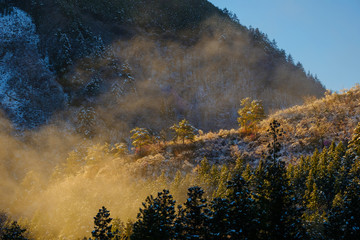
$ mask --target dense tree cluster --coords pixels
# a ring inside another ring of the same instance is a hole
[[[132,145],[136,148],[136,152],[141,155],[146,152],[144,148],[154,144],[162,140],[166,142],[166,133],[164,133],[164,130],[157,134],[145,128],[136,127],[130,131],[131,135]],[[179,122],[180,123],[172,125],[169,129],[173,131],[173,139],[175,143],[178,140],[182,141],[182,144],[185,144],[185,140],[194,141],[197,129],[189,123],[189,121],[185,119]]]
[[[356,129],[352,138],[346,148],[341,142],[337,145],[333,144],[321,152],[315,151],[311,157],[302,157],[297,164],[289,164],[287,167],[280,157],[281,146],[280,141],[281,131],[279,122],[275,120],[271,124],[269,130],[269,143],[267,151],[257,167],[253,168],[241,161],[230,172],[231,179],[227,182],[225,193],[220,197],[214,197],[211,201],[207,200],[201,187],[196,186],[189,188],[185,203],[175,210],[175,201],[168,190],[160,191],[155,199],[152,195],[147,197],[137,217],[137,221],[133,225],[130,239],[212,239],[216,240],[229,239],[358,239],[360,235],[360,182],[359,178],[360,170],[360,153],[359,149],[360,123]],[[211,167],[205,159],[200,170],[200,176],[210,172]]]
[[[187,140],[193,141],[195,136],[196,129],[185,119],[183,119],[183,120],[178,123],[180,124],[174,124],[170,129],[174,131],[175,133],[174,141],[175,140],[180,139],[184,145],[186,139]]]

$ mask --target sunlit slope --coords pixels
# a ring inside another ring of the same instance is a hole
[[[0,208],[5,210],[12,218],[17,219],[38,239],[57,239],[67,237],[79,238],[90,235],[93,224],[93,217],[103,204],[111,211],[112,217],[118,217],[125,221],[129,218],[134,219],[146,196],[154,194],[164,188],[169,189],[179,203],[185,202],[187,187],[200,184],[205,190],[208,198],[222,195],[230,173],[229,169],[235,169],[244,162],[256,166],[270,140],[267,136],[268,123],[273,119],[277,119],[286,133],[280,140],[281,147],[280,156],[283,160],[297,162],[299,156],[311,154],[313,149],[329,146],[331,141],[343,141],[345,145],[359,120],[360,111],[359,106],[359,86],[340,94],[328,94],[325,98],[311,101],[303,105],[276,112],[261,122],[259,127],[246,132],[241,129],[222,130],[215,132],[199,132],[193,141],[175,141],[163,141],[147,145],[142,155],[128,151],[123,146],[84,140],[77,136],[65,135],[53,128],[45,128],[36,134],[31,132],[22,139],[15,139],[5,131],[7,124],[3,123],[0,170],[1,194]],[[328,129],[321,134],[314,128],[319,120],[328,124]],[[337,127],[337,118],[342,120],[341,126]]]

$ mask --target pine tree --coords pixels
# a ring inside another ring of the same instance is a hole
[[[21,228],[16,221],[14,221],[8,226],[7,226],[2,230],[2,234],[1,239],[4,240],[26,240],[29,239],[25,237],[24,234],[26,231],[26,229]]]
[[[180,205],[178,215],[176,221],[176,232],[175,239],[208,239],[209,232],[208,225],[208,211],[205,197],[203,199],[204,191],[199,187],[195,186],[188,189],[188,198],[184,205],[183,209]]]
[[[335,197],[331,208],[328,214],[328,221],[325,225],[325,231],[327,240],[328,239],[344,239],[344,228],[342,227],[346,226],[346,219],[344,216],[344,198],[343,194],[339,193],[335,196]]]
[[[231,226],[231,222],[228,220],[231,218],[230,213],[230,201],[226,198],[214,198],[211,202],[210,207],[211,211],[209,213],[209,222],[208,220],[209,235],[208,239],[213,240],[218,240],[229,239]]]
[[[185,143],[185,139],[187,139],[191,141],[193,141],[195,137],[195,134],[196,128],[191,125],[186,119],[183,119],[179,124],[175,124],[171,127],[169,128],[175,132],[175,136],[174,138],[175,140],[179,139],[182,140],[183,145]]]
[[[233,239],[251,239],[256,238],[256,234],[258,225],[256,221],[255,209],[255,205],[253,200],[251,194],[248,184],[244,179],[241,174],[237,174],[228,183],[227,188],[228,192],[226,196],[229,202],[228,206],[228,220],[229,224],[228,235]]]
[[[257,100],[253,100],[252,102],[250,98],[244,98],[246,99],[242,99],[241,104],[242,108],[238,110],[238,114],[239,116],[237,120],[241,128],[242,127],[243,127],[245,131],[254,127],[258,122],[264,118],[265,118],[265,114],[263,106],[261,101]]]
[[[307,196],[305,200],[306,209],[303,215],[304,220],[307,233],[307,238],[312,239],[325,239],[325,226],[327,222],[325,198],[323,192],[319,190],[314,180],[310,180],[308,185],[310,190],[307,190]]]
[[[94,238],[94,240],[109,240],[113,238],[113,235],[111,229],[112,229],[112,225],[110,224],[112,220],[112,218],[110,218],[110,212],[103,206],[94,218],[94,224],[95,224],[93,232],[92,230],[92,235]]]
[[[304,157],[302,154],[298,160],[296,165],[290,164],[289,165],[287,169],[287,172],[288,178],[293,189],[297,189],[294,192],[295,196],[294,196],[300,205],[303,201],[303,197],[305,193],[306,189],[306,180],[308,176],[310,167],[310,161],[309,157]]]
[[[120,240],[124,239],[124,227],[125,229],[124,223],[118,218],[116,218],[112,220],[112,227],[113,239],[116,240]]]
[[[131,130],[130,133],[132,134],[131,139],[132,139],[132,143],[136,148],[138,147],[140,152],[142,151],[142,147],[147,145],[151,144],[151,136],[148,130],[144,128],[142,128],[136,127],[136,128]]]
[[[295,236],[294,229],[289,228],[294,224],[291,214],[295,214],[296,211],[289,198],[289,184],[286,173],[285,163],[280,158],[281,145],[279,139],[282,135],[283,132],[280,128],[280,123],[274,120],[270,124],[268,134],[270,141],[267,148],[267,152],[256,170],[254,178],[255,198],[259,213],[258,220],[260,224],[259,228],[259,238],[270,239],[284,239]]]
[[[359,181],[360,172],[360,122],[355,129],[351,140],[346,151],[345,157],[343,157],[344,149],[342,145],[338,148],[335,149],[336,156],[341,157],[342,161],[340,159],[340,168],[338,176],[335,182],[335,189],[338,192],[333,201],[332,207],[329,212],[328,217],[328,222],[326,225],[326,232],[329,239],[360,239],[360,179]]]
[[[214,191],[213,196],[213,198],[220,197],[225,197],[227,190],[226,185],[227,187],[227,181],[230,180],[231,175],[229,170],[228,169],[226,165],[224,165],[221,167],[219,179],[216,187],[216,191]]]
[[[91,107],[82,107],[79,111],[77,115],[77,129],[76,127],[77,132],[81,134],[85,137],[88,138],[92,138],[95,134],[95,129],[97,117],[97,114],[94,108],[90,106]]]
[[[342,239],[360,239],[360,181],[358,177],[354,177],[347,188],[343,196],[343,203],[338,205],[338,211],[334,211],[335,215],[335,219],[342,221],[338,230],[342,233]],[[332,227],[336,226],[335,221],[333,221]]]
[[[346,164],[345,164],[347,169],[350,170],[350,169],[352,165],[355,161],[360,161],[360,122],[359,122],[353,133],[351,141],[349,143],[346,153]]]
[[[131,237],[132,240],[145,240],[172,239],[174,236],[175,202],[167,189],[162,191],[163,192],[159,192],[157,197],[155,198],[151,195],[147,197],[145,203],[143,203],[143,207],[137,217],[137,221],[133,224],[133,233]]]

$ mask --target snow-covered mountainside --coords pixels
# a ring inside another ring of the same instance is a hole
[[[63,107],[64,99],[64,94],[61,87],[55,80],[55,75],[49,70],[47,60],[40,55],[38,47],[39,43],[39,38],[35,31],[35,27],[30,16],[20,9],[14,8],[11,13],[0,17],[0,98],[1,108],[6,112],[9,117],[19,128],[28,127],[33,127],[43,123],[50,117],[55,110]]]

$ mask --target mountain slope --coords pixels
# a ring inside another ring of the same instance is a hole
[[[35,27],[29,15],[19,9],[15,9],[9,15],[0,17],[0,54],[0,95],[1,107],[15,123],[19,127],[33,127],[44,123],[51,116],[54,111],[63,107],[64,99],[64,94],[61,86],[56,82],[54,73],[50,71],[46,60],[41,57],[38,47],[39,39],[35,32]]]
[[[294,64],[292,58],[279,48],[257,29],[248,29],[240,24],[229,12],[221,11],[205,0],[149,1],[107,1],[85,0],[73,1],[63,0],[51,1],[47,0],[25,1],[12,0],[8,3],[23,10],[31,15],[36,26],[40,41],[39,47],[42,58],[49,59],[50,69],[55,75],[64,92],[63,97],[67,101],[60,117],[53,120],[65,119],[79,130],[79,113],[84,112],[94,112],[95,117],[91,117],[87,131],[97,135],[101,132],[106,138],[120,138],[109,133],[109,128],[122,132],[124,138],[130,129],[138,125],[158,131],[165,129],[174,122],[184,117],[188,119],[197,127],[207,130],[236,127],[236,112],[240,104],[240,98],[249,97],[263,100],[266,111],[301,104],[305,96],[321,97],[325,90],[319,81],[310,74],[306,74],[300,63]],[[17,123],[22,114],[7,114]],[[48,112],[47,116],[51,115],[52,111],[43,110]],[[31,125],[31,120],[27,120],[27,125]]]
[[[234,164],[237,158],[256,165],[268,147],[269,140],[268,133],[269,125],[274,119],[278,121],[283,131],[283,136],[278,138],[281,145],[281,158],[286,162],[297,161],[301,155],[306,156],[312,155],[316,148],[320,152],[325,148],[329,148],[332,142],[336,144],[342,142],[346,147],[351,138],[355,129],[360,121],[360,85],[342,93],[327,93],[325,97],[317,100],[309,99],[305,104],[296,106],[275,112],[259,123],[258,127],[249,132],[245,132],[241,129],[221,130],[217,132],[210,132],[196,136],[195,141],[184,146],[169,142],[158,152],[154,152],[148,156],[137,160],[135,169],[153,169],[147,174],[153,174],[154,171],[159,174],[163,171],[174,171],[178,168],[190,169],[200,163],[204,157],[212,164]]]
[[[360,119],[359,99],[360,89],[356,87],[343,94],[328,94],[325,98],[309,102],[303,105],[276,112],[260,123],[259,127],[252,132],[246,133],[240,129],[224,130],[198,134],[193,142],[158,142],[147,146],[147,156],[142,156],[127,152],[123,144],[110,144],[80,139],[51,128],[45,129],[41,132],[29,134],[23,142],[4,133],[8,126],[2,123],[1,139],[3,143],[0,147],[1,156],[0,167],[1,190],[0,206],[16,219],[22,219],[22,223],[33,233],[35,239],[58,239],[69,236],[79,238],[89,234],[88,229],[92,229],[94,216],[99,206],[106,205],[111,209],[113,217],[124,219],[134,219],[142,202],[150,194],[155,194],[161,189],[169,189],[179,204],[185,201],[187,188],[196,185],[202,186],[209,193],[207,197],[220,196],[225,192],[229,173],[241,169],[246,162],[256,166],[270,140],[266,136],[270,121],[275,118],[279,121],[286,132],[281,140],[281,158],[287,162],[295,161],[295,168],[300,155],[310,156],[312,149],[318,148],[322,156],[328,156],[327,162],[330,167],[334,165],[332,155],[327,155],[327,150],[320,151],[322,147],[327,147],[331,141],[343,141],[343,150],[347,147],[349,138]],[[322,121],[327,130],[323,135],[313,135],[318,133],[315,127],[317,121]],[[299,182],[305,186],[305,180]],[[311,174],[317,175],[318,170]],[[300,161],[304,165],[304,158]]]

